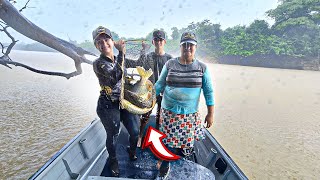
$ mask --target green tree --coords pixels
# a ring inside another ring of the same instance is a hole
[[[221,39],[222,53],[224,55],[231,55],[250,56],[256,54],[268,54],[285,55],[289,55],[293,54],[292,51],[292,46],[283,39],[277,36],[271,34],[271,30],[267,22],[260,20],[256,20],[247,27],[243,26],[236,26],[225,30]]]
[[[268,22],[267,22],[264,20],[256,20],[248,26],[246,30],[248,32],[246,33],[253,34],[269,35],[271,34],[271,30],[270,30]]]
[[[317,56],[319,52],[320,42],[320,27],[319,29],[320,21],[320,0],[282,0],[278,6],[274,9],[267,11],[267,15],[275,20],[275,24],[273,26],[274,34],[280,37],[285,39],[289,44],[292,44],[294,54],[300,56]]]
[[[195,23],[193,22],[189,24],[186,28],[181,28],[183,29],[179,30],[180,34],[181,34],[186,31],[190,31],[195,33],[198,39],[198,48],[199,46],[198,54],[204,56],[213,58],[219,56],[221,49],[221,39],[223,31],[222,32],[220,24],[213,24],[207,19],[203,20],[203,21]]]
[[[246,48],[246,42],[247,44],[249,38],[246,33],[246,29],[245,26],[234,26],[236,27],[228,28],[224,31],[223,36],[221,39],[221,44],[223,51],[222,53],[225,55],[234,55],[249,56],[253,54],[254,53],[247,49]]]
[[[171,36],[173,40],[179,40],[181,35],[179,32],[178,28],[176,27],[171,28],[172,31],[172,35]]]
[[[283,28],[287,26],[298,25],[303,25],[303,24],[311,26],[318,25],[320,24],[320,1],[318,0],[282,0],[278,6],[274,9],[267,11],[267,15],[275,20],[275,22],[274,26],[276,27]]]

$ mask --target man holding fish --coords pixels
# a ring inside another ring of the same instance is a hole
[[[141,55],[138,60],[132,60],[126,59],[126,67],[130,68],[134,68],[138,66],[140,66],[147,70],[151,69],[153,73],[154,74],[150,76],[149,80],[154,84],[158,79],[164,65],[168,60],[172,58],[172,56],[171,55],[166,53],[164,49],[164,47],[166,43],[166,36],[164,32],[165,31],[158,30],[153,31],[153,36],[152,43],[155,47],[155,48],[154,52],[151,52],[147,54],[146,55],[145,50],[146,44],[142,43],[143,50],[142,51]],[[141,138],[143,134],[143,131],[145,127],[148,122],[152,110],[141,116],[141,121],[139,138],[138,145],[139,147],[141,144]],[[157,97],[157,104],[156,125],[156,129],[159,129],[159,121],[161,105],[162,96],[160,95],[158,96]]]
[[[134,161],[137,159],[136,152],[139,130],[139,116],[131,113],[128,110],[120,108],[120,100],[122,85],[123,70],[122,66],[125,50],[125,43],[122,39],[117,42],[113,41],[111,31],[104,27],[100,26],[92,32],[95,47],[99,50],[101,54],[100,57],[93,62],[93,69],[99,81],[101,89],[97,107],[97,113],[105,129],[107,134],[106,146],[109,154],[108,163],[112,172],[112,176],[119,177],[119,167],[116,155],[116,145],[120,130],[120,119],[128,131],[130,136],[129,138],[130,146],[128,150],[130,160]],[[115,47],[119,52],[118,56],[114,56],[113,47]]]

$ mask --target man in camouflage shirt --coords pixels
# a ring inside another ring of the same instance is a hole
[[[150,69],[153,71],[153,75],[148,79],[154,84],[158,80],[159,76],[164,65],[169,59],[173,58],[172,56],[164,52],[164,46],[166,43],[166,36],[164,32],[160,30],[157,30],[153,32],[153,38],[152,43],[155,47],[155,51],[147,54],[144,52],[146,46],[144,43],[142,44],[143,48],[142,54],[137,61],[133,60],[126,59],[125,64],[127,68],[134,68],[137,66],[141,66],[146,70]],[[152,109],[151,111],[145,114],[143,114],[141,118],[140,133],[139,137],[141,138],[145,127],[148,122]],[[159,120],[161,104],[161,96],[157,96],[157,104],[156,125],[156,129],[159,129]]]

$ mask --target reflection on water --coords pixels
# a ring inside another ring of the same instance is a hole
[[[11,70],[2,66],[0,68],[0,123],[1,139],[0,148],[1,152],[0,167],[0,179],[25,179],[29,177],[40,167],[56,152],[83,128],[87,124],[96,117],[95,110],[99,87],[95,76],[92,71],[92,66],[87,65],[83,65],[84,71],[82,75],[68,80],[64,78],[36,74],[21,68],[14,68]],[[31,65],[47,70],[69,72],[73,71],[73,61],[62,55],[29,52],[25,53],[18,52],[11,58],[19,60],[30,60],[25,62]]]
[[[212,133],[250,179],[316,179],[320,173],[320,130],[320,111],[320,86],[318,82],[320,78],[320,72],[270,69],[222,65],[208,65],[214,75],[216,102],[214,127],[210,129]],[[95,110],[99,87],[91,66],[83,65],[84,70],[82,75],[67,80],[61,77],[46,76],[33,73],[21,68],[9,69],[0,65],[0,127],[1,133],[0,154],[0,179],[25,179],[29,177],[65,144],[96,116]],[[13,59],[25,62],[45,70],[70,72],[74,70],[73,61],[60,54],[51,53],[15,52]],[[205,110],[201,114],[205,116]]]

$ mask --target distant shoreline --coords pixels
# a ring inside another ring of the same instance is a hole
[[[314,57],[297,57],[285,55],[254,55],[246,57],[245,57],[238,55],[226,55],[216,58],[204,57],[200,57],[200,61],[202,58],[206,62],[214,63],[218,64],[235,65],[245,66],[258,67],[268,68],[287,69],[303,70],[320,71],[320,58]]]
[[[296,57],[284,55],[254,55],[245,57],[238,55],[226,55],[214,59],[206,57],[199,57],[199,59],[209,63],[232,65],[248,66],[255,67],[272,68],[283,69],[307,70],[320,71],[320,60],[316,57]],[[50,51],[34,50],[23,50],[15,49],[12,51],[23,52],[30,52],[53,53],[61,53],[54,50]]]

